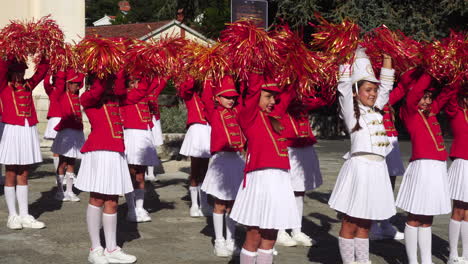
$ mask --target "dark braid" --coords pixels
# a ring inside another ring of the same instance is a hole
[[[351,132],[355,132],[360,130],[362,128],[359,123],[360,115],[360,111],[357,99],[357,95],[356,95],[354,96],[353,97],[353,103],[354,115],[356,119],[356,123],[354,127],[351,131]]]

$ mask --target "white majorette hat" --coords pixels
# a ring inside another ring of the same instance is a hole
[[[376,78],[370,61],[366,53],[365,52],[365,48],[358,46],[355,53],[355,59],[351,69],[351,83],[356,83],[361,80],[365,80],[370,82],[379,83],[380,81]]]

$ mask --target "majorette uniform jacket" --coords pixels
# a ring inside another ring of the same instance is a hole
[[[123,74],[119,74],[114,84],[114,80],[110,78],[106,80],[94,80],[91,86],[91,89],[83,93],[80,98],[81,103],[88,118],[91,125],[91,132],[81,150],[82,153],[99,150],[106,150],[118,152],[124,152],[123,127],[123,122],[120,113],[120,108],[124,105],[135,104],[146,95],[148,86],[146,82],[140,81],[138,88],[134,89],[130,92],[126,93],[125,80]],[[114,95],[110,96],[106,99],[105,91],[108,86],[112,87],[113,84]]]
[[[431,80],[431,76],[424,73],[409,89],[406,99],[406,102],[400,110],[400,115],[410,135],[412,146],[412,155],[409,161],[413,161],[419,159],[430,159],[444,161],[447,159],[447,154],[440,126],[436,116],[448,101],[453,92],[449,89],[445,88],[443,90],[435,100],[433,100],[430,111],[428,113],[424,113],[418,106],[419,101],[424,95],[426,89],[430,87]]]
[[[66,73],[61,71],[56,74],[55,81],[55,90],[51,94],[50,98],[56,98],[59,103],[61,116],[61,120],[54,129],[57,131],[60,131],[67,128],[79,130],[83,130],[82,115],[80,100],[79,95],[67,91],[65,83]]]
[[[157,78],[158,82],[158,84],[154,90],[147,96],[148,100],[149,109],[152,116],[154,116],[156,120],[160,120],[160,113],[158,101],[158,98],[160,94],[164,89],[166,86],[168,79],[166,78]]]
[[[152,117],[150,111],[148,95],[154,92],[155,88],[159,86],[161,82],[159,78],[155,78],[147,90],[145,97],[141,98],[137,103],[126,105],[121,107],[121,112],[123,123],[125,129],[139,129],[146,130],[153,127]],[[133,89],[137,89],[139,88],[134,88],[128,92],[132,95]],[[142,79],[141,82],[147,82],[147,79]]]
[[[340,65],[340,71],[341,75],[338,83],[339,101],[341,108],[340,116],[343,119],[351,139],[351,151],[344,156],[348,157],[355,153],[371,153],[385,157],[391,151],[392,147],[388,141],[387,134],[383,125],[383,118],[381,114],[377,112],[372,108],[359,104],[360,116],[359,120],[356,120],[354,112],[353,95],[353,85],[351,82],[349,65]],[[380,77],[379,91],[375,106],[381,109],[388,101],[389,93],[393,86],[394,69],[381,68]],[[358,121],[362,129],[354,132],[352,130],[356,124]]]
[[[269,119],[269,115],[261,110],[258,106],[262,88],[267,88],[270,84],[265,82],[264,76],[254,73],[250,73],[249,76],[247,91],[243,107],[239,114],[239,123],[247,140],[247,151],[245,173],[252,171],[267,168],[274,168],[288,170],[290,167],[288,155],[288,150],[285,137],[281,134],[276,133],[273,128]]]
[[[239,116],[239,110],[243,101],[239,101],[240,95],[235,107],[231,109],[225,108],[214,103],[213,94],[214,84],[210,79],[204,82],[203,93],[207,95],[203,97],[207,115],[209,117],[211,128],[210,150],[212,154],[223,151],[228,152],[239,152],[243,150],[245,143],[245,139],[238,120]]]
[[[389,97],[389,101],[382,110],[384,112],[383,117],[383,121],[388,137],[397,137],[398,133],[395,127],[395,112],[392,106],[396,104],[399,101],[406,95],[407,89],[414,80],[410,76],[418,69],[413,69],[404,73],[401,77],[401,79],[398,84],[391,92]]]
[[[53,77],[49,74],[47,74],[44,79],[43,86],[44,84],[45,91],[49,98],[49,107],[47,115],[47,119],[49,119],[52,117],[61,117],[61,113],[60,111],[61,107],[59,102],[59,98],[57,98],[56,93],[53,92],[56,90],[56,80],[53,86],[51,83],[51,77]]]
[[[445,113],[449,116],[452,130],[454,138],[452,145],[451,144],[450,157],[453,159],[459,158],[463,159],[468,160],[468,109],[459,106],[456,93],[454,93],[450,99],[445,109]],[[462,89],[460,86],[458,89]]]
[[[37,70],[31,78],[24,81],[25,85],[14,88],[8,83],[7,76],[9,62],[0,60],[0,94],[3,104],[3,109],[2,122],[7,124],[25,126],[25,119],[27,119],[29,126],[37,125],[38,121],[32,96],[32,91],[44,78],[49,68],[48,62],[43,59],[37,67]]]
[[[202,124],[208,124],[206,116],[205,107],[198,93],[194,91],[194,81],[192,77],[190,77],[180,84],[178,93],[180,98],[184,100],[187,110],[187,118],[186,125],[187,129],[191,124],[197,123]]]

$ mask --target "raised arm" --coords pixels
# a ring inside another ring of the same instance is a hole
[[[97,79],[98,78],[94,79],[89,90],[85,91],[80,97],[80,102],[83,107],[84,108],[88,108],[96,106],[100,101],[103,94],[104,94],[105,90],[105,85],[106,81],[105,80]]]
[[[453,96],[457,97],[456,96],[458,89],[458,84],[454,84],[456,85],[447,85],[443,88],[441,92],[433,102],[431,106],[431,113],[438,114],[445,106],[450,100]]]
[[[406,99],[405,109],[415,112],[419,109],[418,105],[420,100],[424,95],[426,89],[429,88],[432,79],[430,75],[426,73],[423,73],[412,86],[412,87],[409,88]]]
[[[49,69],[49,61],[44,58],[42,58],[41,62],[38,64],[37,69],[33,76],[27,80],[26,81],[32,91],[42,80],[43,80]]]
[[[375,104],[376,105],[374,106],[382,110],[386,103],[387,104],[389,100],[389,96],[390,92],[393,88],[394,80],[394,75],[395,71],[392,67],[392,61],[391,57],[385,54],[383,54],[383,66],[381,70],[380,77],[379,91],[377,99]]]
[[[340,65],[339,71],[338,92],[339,94],[338,99],[340,106],[340,117],[343,119],[348,130],[349,133],[355,125],[357,121],[354,115],[354,110],[352,86],[351,79],[351,65],[345,64],[347,65]]]
[[[8,85],[8,77],[7,79],[8,72],[8,68],[11,62],[10,60],[5,60],[0,58],[0,92],[5,87]]]
[[[206,115],[206,117],[210,123],[211,117],[214,111],[215,107],[214,99],[214,95],[213,91],[215,88],[213,80],[208,80],[203,81],[203,89],[201,99],[205,107]]]
[[[178,84],[178,94],[181,99],[186,100],[190,100],[192,97],[194,93],[194,90],[193,90],[195,82],[192,76],[187,76],[186,79]]]
[[[258,106],[259,100],[261,93],[261,88],[265,81],[261,73],[254,73],[250,72],[248,76],[248,80],[247,84],[245,97],[243,103],[244,103],[239,116],[239,121],[243,130],[247,128],[254,123],[253,122],[258,114]]]
[[[446,105],[445,109],[445,113],[451,118],[455,117],[460,107],[458,103],[457,96],[457,94],[461,91],[462,87],[461,85],[456,85],[452,88],[458,90],[454,93],[453,93]]]
[[[273,112],[269,115],[276,117],[276,118],[280,118],[285,115],[289,106],[293,100],[296,96],[295,89],[294,91],[294,87],[291,83],[291,85],[288,85],[285,91],[278,95],[279,102],[275,105]]]
[[[62,71],[58,71],[56,75],[55,76],[55,84],[53,88],[50,92],[49,97],[53,100],[57,100],[65,93],[66,89],[66,80],[65,82],[66,77],[66,73]]]
[[[135,104],[142,100],[142,99],[148,95],[149,86],[147,78],[142,78],[139,82],[137,87],[133,89],[129,90],[127,90],[127,93],[121,97],[120,105],[126,105]]]

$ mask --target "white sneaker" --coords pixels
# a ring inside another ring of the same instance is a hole
[[[16,215],[12,215],[8,217],[7,226],[10,229],[15,230],[19,230],[23,228],[20,217]]]
[[[297,246],[297,242],[289,236],[290,235],[283,230],[282,230],[278,232],[276,243],[278,245],[289,247]]]
[[[467,260],[466,260],[462,257],[457,257],[455,258],[450,258],[447,263],[448,264],[464,264],[468,263]]]
[[[79,202],[80,200],[80,198],[76,196],[76,194],[72,192],[68,192],[64,195],[67,197],[68,201],[75,202]]]
[[[302,232],[298,232],[300,233],[296,233],[292,234],[291,238],[297,242],[297,246],[298,245],[309,247],[313,246],[314,242],[313,239],[312,239],[304,233]]]
[[[193,217],[198,217],[202,216],[200,212],[200,209],[197,207],[191,207],[190,210],[190,216]]]
[[[63,193],[65,192],[60,192],[60,191],[56,193],[54,197],[55,200],[60,201],[69,201],[68,197]]]
[[[97,247],[99,248],[92,249],[91,248],[88,256],[88,260],[90,263],[97,264],[107,264],[109,263],[107,259],[104,255],[103,253],[104,249],[101,247]]]
[[[227,257],[231,256],[231,252],[227,249],[226,245],[226,241],[224,239],[222,240],[215,240],[214,249],[214,254],[219,257]]]
[[[225,241],[226,248],[230,253],[231,256],[239,256],[240,254],[240,248],[237,247],[234,239],[230,239]]]
[[[148,222],[152,221],[152,220],[148,212],[144,209],[136,209],[136,213],[138,222]]]
[[[145,181],[149,181],[154,182],[156,181],[156,177],[153,175],[152,175],[145,173]]]
[[[23,228],[41,229],[46,227],[46,226],[43,222],[36,220],[32,215],[29,215],[25,216],[20,216],[20,221]]]
[[[110,253],[107,249],[105,250],[104,251],[104,255],[109,263],[132,263],[136,262],[137,258],[135,256],[124,253],[120,247],[117,247],[116,249],[111,252]]]

